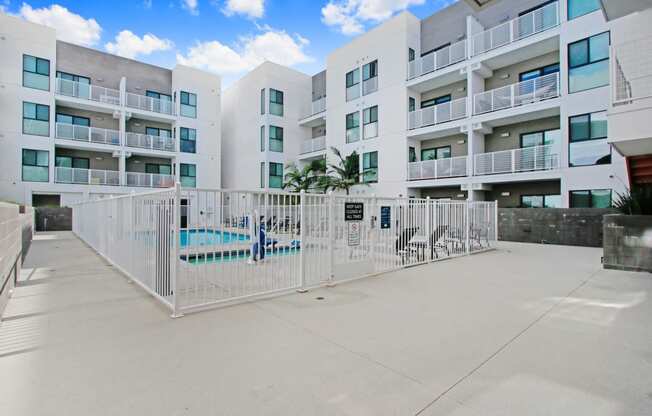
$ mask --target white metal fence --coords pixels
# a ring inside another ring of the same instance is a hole
[[[644,38],[612,46],[611,52],[613,59],[611,60],[612,70],[612,104],[616,105],[623,104],[628,104],[636,100],[652,98],[652,55],[648,52],[652,50],[652,38]]]
[[[465,97],[445,103],[409,112],[408,115],[408,129],[415,129],[464,118],[467,116],[467,104],[468,98]]]
[[[467,57],[467,40],[463,40],[446,47],[422,56],[408,63],[408,79],[412,79],[420,76],[443,68],[465,60]]]
[[[475,56],[550,29],[559,25],[559,6],[558,2],[554,2],[531,12],[472,36],[471,41],[471,56]]]
[[[19,214],[19,205],[4,203],[0,202],[0,319],[7,303],[12,289],[20,272],[21,265],[22,241],[23,229],[33,229],[33,211],[30,207],[26,207],[26,214]]]
[[[558,145],[544,145],[542,146],[535,146],[488,153],[484,153],[475,155],[474,170],[474,175],[482,175],[495,174],[558,169],[560,166],[560,150]]]
[[[535,103],[547,99],[558,97],[560,93],[559,73],[553,73],[536,78],[509,85],[474,95],[474,114],[477,115],[500,110]]]
[[[491,248],[496,240],[496,202],[439,201],[423,199],[360,197],[337,195],[190,189],[182,189],[177,185],[174,189],[84,202],[74,206],[73,229],[76,234],[171,309],[177,315],[251,298],[307,288],[394,270],[453,256],[469,254]]]

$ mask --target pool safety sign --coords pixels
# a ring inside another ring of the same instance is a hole
[[[348,230],[347,234],[348,246],[359,246],[361,238],[361,222],[350,222],[346,225],[348,225]]]
[[[344,213],[345,221],[363,221],[364,211],[364,203],[360,202],[345,202],[344,209]]]
[[[383,229],[389,229],[391,226],[391,207],[389,206],[381,206],[380,209],[380,228]]]

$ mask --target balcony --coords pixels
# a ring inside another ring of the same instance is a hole
[[[474,57],[492,50],[502,47],[550,29],[559,25],[559,6],[557,1],[519,17],[472,36],[470,40],[470,55]]]
[[[145,149],[165,151],[172,152],[176,152],[176,146],[175,139],[171,137],[156,136],[137,133],[127,132],[126,135],[125,145],[129,147],[141,148]]]
[[[303,126],[312,127],[322,124],[325,119],[326,103],[326,97],[322,97],[311,102],[311,107],[308,112],[308,114],[304,114],[299,120],[299,124]]]
[[[488,175],[538,171],[558,169],[560,166],[560,148],[556,145],[543,145],[495,152],[478,154],[474,156],[474,175]]]
[[[162,188],[173,187],[175,183],[175,175],[157,174],[134,172],[126,172],[126,185],[136,187],[151,187]]]
[[[305,140],[301,142],[300,154],[306,154],[323,150],[325,150],[326,146],[326,136],[322,136],[314,138]]]
[[[474,95],[473,110],[474,115],[478,115],[534,103],[547,99],[558,97],[560,93],[559,73],[551,74],[488,91]]]
[[[408,117],[408,129],[415,129],[447,122],[460,119],[467,117],[467,96],[453,101],[409,112]]]
[[[173,101],[154,98],[132,93],[126,93],[126,106],[132,108],[166,115],[175,116],[176,114]]]
[[[120,186],[120,175],[118,171],[114,171],[90,169],[84,169],[64,167],[55,167],[55,183],[91,185],[101,185]]]
[[[438,159],[415,162],[408,163],[408,180],[414,180],[435,179],[457,177],[464,177],[468,175],[467,166],[467,156]]]
[[[321,97],[321,98],[311,102],[311,109],[309,114],[307,114],[303,117],[301,118],[307,118],[325,111],[326,109],[326,97]]]
[[[120,91],[99,86],[58,78],[56,78],[56,94],[64,96],[76,98],[107,104],[119,106],[121,103]]]
[[[367,95],[377,91],[378,89],[378,78],[379,77],[375,76],[373,77],[363,81],[362,84],[362,93],[363,95]]]
[[[119,146],[120,144],[120,136],[119,131],[85,126],[62,123],[56,123],[55,130],[55,137],[58,139],[72,140],[81,142]]]
[[[467,41],[463,40],[441,49],[427,54],[408,63],[408,80],[436,71],[467,59]]]

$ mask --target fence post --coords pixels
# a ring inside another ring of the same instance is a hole
[[[494,224],[495,240],[497,243],[498,239],[498,208],[497,201],[494,201]]]
[[[465,220],[466,224],[465,229],[465,250],[467,255],[471,253],[470,246],[470,229],[471,225],[470,216],[470,209],[472,202],[473,201],[466,201],[466,210]]]
[[[172,317],[174,318],[184,316],[179,310],[178,284],[179,266],[179,255],[180,233],[180,183],[176,182],[174,187],[173,210],[173,224],[174,228],[171,233],[173,238],[170,253],[171,251],[171,263],[170,267],[171,281],[171,287],[173,291],[173,310]]]
[[[296,292],[303,293],[307,292],[306,285],[305,267],[306,233],[306,225],[305,221],[306,217],[305,212],[305,203],[306,195],[305,190],[300,190],[300,235],[299,266],[300,282],[300,286]]]
[[[427,239],[426,248],[428,251],[428,255],[431,261],[433,260],[432,255],[432,242],[433,244],[432,238],[433,234],[432,223],[432,217],[431,213],[432,209],[432,202],[430,196],[427,196],[426,199],[426,237]],[[424,252],[424,261],[426,256]]]
[[[328,242],[329,270],[329,274],[327,286],[334,286],[334,248],[335,238],[334,231],[335,233],[334,220],[334,200],[333,191],[331,190],[328,194],[329,202],[328,213],[329,235]]]

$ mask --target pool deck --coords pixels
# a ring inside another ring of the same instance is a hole
[[[326,288],[189,315],[173,320],[155,301],[113,269],[70,233],[38,233],[26,260],[20,281],[0,326],[0,415],[22,416],[127,415],[487,415],[652,415],[652,275],[600,269],[600,249],[508,243],[500,243],[498,250],[426,265]]]

